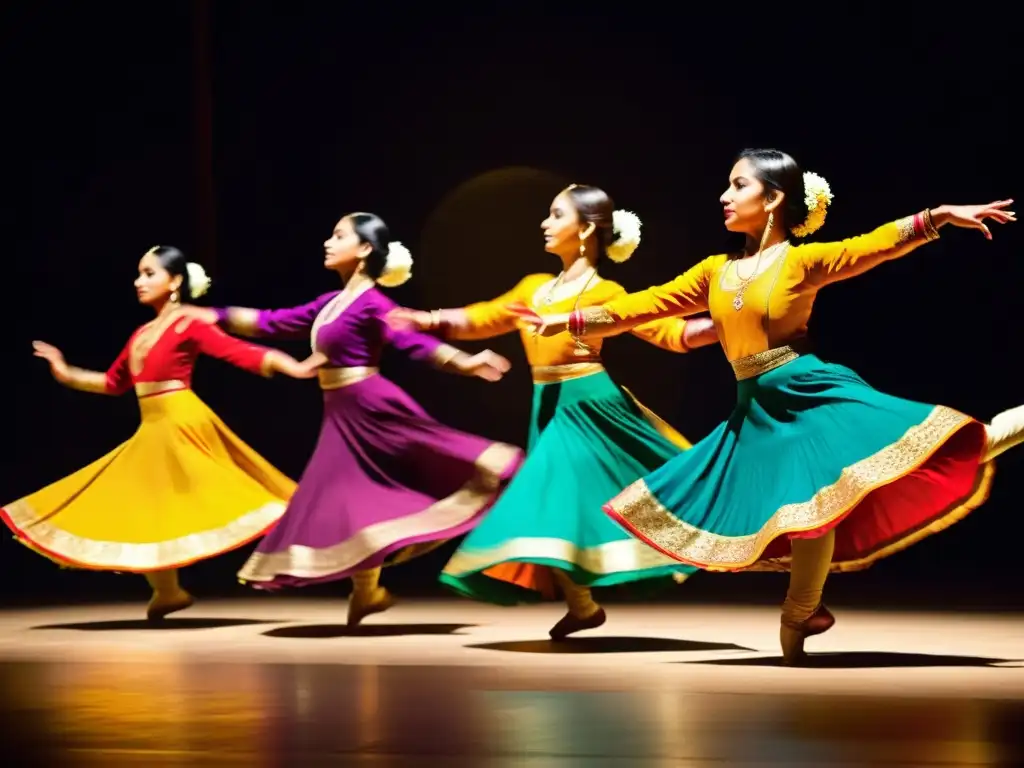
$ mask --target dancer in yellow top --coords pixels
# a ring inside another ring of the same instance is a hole
[[[564,593],[570,610],[549,632],[555,640],[604,623],[606,614],[593,600],[589,588],[652,579],[681,579],[694,570],[655,552],[629,537],[601,513],[600,503],[618,489],[658,467],[690,445],[677,432],[640,405],[607,375],[601,361],[601,342],[584,345],[566,335],[543,339],[525,331],[521,336],[535,382],[527,459],[484,520],[469,534],[440,575],[443,583],[464,595],[507,605],[553,595],[552,576]],[[396,312],[393,321],[410,323],[423,330],[435,330],[450,339],[482,339],[513,332],[521,325],[512,304],[532,312],[594,306],[626,293],[621,286],[598,275],[599,261],[606,255],[617,262],[629,257],[639,242],[639,219],[626,211],[615,211],[610,197],[599,188],[574,184],[556,197],[542,226],[546,250],[562,259],[561,275],[531,274],[503,296],[460,309]],[[638,326],[632,332],[651,343],[676,352],[716,342],[711,321],[667,319]]]
[[[787,664],[802,660],[804,638],[829,629],[835,620],[820,601],[829,570],[858,570],[954,523],[986,500],[993,469],[988,459],[1022,438],[1024,407],[999,416],[991,428],[948,407],[911,402],[876,391],[848,368],[822,361],[807,349],[804,336],[818,290],[905,254],[938,237],[938,229],[947,224],[978,229],[991,237],[986,222],[1006,223],[1016,220],[1006,201],[970,206],[944,206],[891,222],[866,235],[832,243],[791,244],[821,226],[833,195],[822,177],[803,173],[790,155],[774,150],[747,150],[737,159],[722,198],[727,229],[747,235],[744,252],[711,256],[666,285],[620,297],[605,304],[539,318],[524,312],[524,320],[546,336],[568,331],[584,344],[653,321],[710,310],[723,348],[738,380],[738,403],[731,417],[693,448],[625,488],[603,508],[632,535],[677,560],[706,570],[791,569],[791,582],[782,616],[782,647]]]

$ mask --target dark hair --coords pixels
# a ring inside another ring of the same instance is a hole
[[[745,159],[753,166],[757,179],[766,187],[766,191],[772,190],[782,192],[785,197],[781,213],[785,229],[791,234],[793,228],[805,222],[809,214],[805,200],[805,186],[802,170],[793,158],[785,152],[773,149],[745,149],[736,157],[736,162]]]
[[[172,278],[180,276],[182,281],[178,291],[181,302],[192,302],[191,287],[187,267],[188,260],[183,252],[174,246],[156,246],[148,252],[155,256],[163,269],[167,271]]]
[[[390,246],[390,232],[384,221],[375,214],[363,212],[348,213],[344,218],[351,220],[353,230],[361,242],[370,245],[372,250],[364,262],[366,274],[373,280],[377,280],[384,271]]]
[[[599,258],[607,255],[607,247],[614,242],[616,237],[613,227],[614,202],[604,190],[596,186],[584,185],[572,185],[564,191],[569,197],[581,221],[594,224],[597,236]]]

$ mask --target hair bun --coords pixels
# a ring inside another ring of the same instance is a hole
[[[392,241],[389,245],[384,269],[376,281],[379,285],[386,287],[397,287],[411,279],[413,259],[409,250],[400,241]]]
[[[639,245],[641,238],[641,221],[635,213],[625,210],[614,210],[612,218],[612,228],[615,239],[606,249],[607,255],[612,261],[620,263],[629,259]]]
[[[200,264],[193,262],[187,262],[186,266],[186,270],[188,277],[191,298],[196,299],[204,295],[209,289],[212,282],[203,268]]]
[[[804,172],[803,177],[805,192],[804,201],[807,211],[807,216],[803,222],[791,228],[792,234],[799,238],[806,237],[819,229],[824,224],[828,208],[833,200],[833,196],[828,182],[821,176],[812,172]]]

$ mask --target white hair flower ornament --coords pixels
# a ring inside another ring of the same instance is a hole
[[[619,263],[624,262],[630,258],[640,243],[641,237],[641,221],[635,213],[625,210],[614,210],[612,218],[612,227],[615,240],[606,248],[608,257],[613,261]]]
[[[821,176],[812,172],[805,172],[803,175],[805,188],[805,196],[804,200],[808,213],[807,218],[800,224],[791,228],[791,232],[798,238],[806,237],[816,231],[824,224],[828,208],[833,200],[833,195],[827,181]]]
[[[199,263],[189,262],[186,265],[191,297],[196,299],[204,295],[208,290],[212,282],[203,268]]]
[[[392,241],[389,246],[384,269],[376,281],[380,285],[387,287],[396,287],[401,285],[411,278],[413,259],[409,250],[400,241]]]

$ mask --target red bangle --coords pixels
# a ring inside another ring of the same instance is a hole
[[[571,335],[575,337],[582,336],[585,329],[585,324],[583,314],[581,310],[575,310],[569,315],[568,329]]]
[[[917,238],[925,238],[926,232],[924,221],[924,217],[922,213],[918,213],[913,216],[913,226],[916,239]]]

